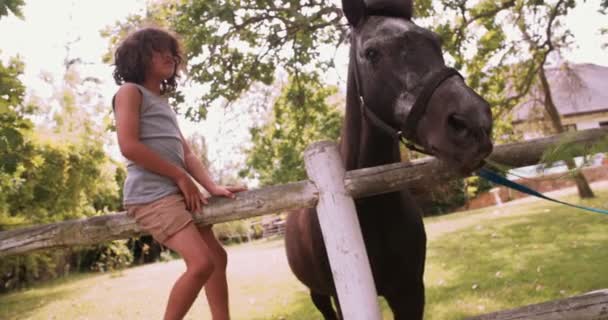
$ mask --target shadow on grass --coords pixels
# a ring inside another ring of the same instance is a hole
[[[585,292],[608,287],[608,273],[604,272],[608,261],[608,217],[561,206],[547,206],[548,211],[517,218],[502,218],[460,231],[443,236],[429,244],[427,271],[427,298],[426,319],[461,319],[469,316],[562,298]]]
[[[81,288],[68,285],[84,278],[90,278],[92,274],[80,274],[49,281],[43,284],[33,286],[27,289],[20,290],[0,295],[0,319],[6,320],[15,319],[15,320],[27,318],[35,311],[40,309],[53,302],[71,298],[76,296],[81,292]]]

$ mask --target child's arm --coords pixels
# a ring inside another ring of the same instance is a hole
[[[231,198],[235,198],[234,193],[247,190],[245,187],[228,187],[220,186],[214,183],[202,162],[191,150],[188,144],[182,134],[182,139],[186,168],[192,177],[197,181],[211,194],[217,196],[223,196]]]
[[[142,98],[138,88],[131,84],[124,84],[118,91],[115,97],[115,105],[117,136],[120,150],[124,157],[132,161],[139,166],[156,173],[170,178],[177,184],[184,196],[188,208],[193,211],[198,210],[203,200],[203,196],[185,171],[182,169],[165,160],[145,145],[139,141],[139,117],[141,101]]]

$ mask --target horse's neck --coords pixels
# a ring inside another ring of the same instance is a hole
[[[363,124],[361,147],[359,151],[359,168],[363,168],[383,165],[400,161],[398,142],[391,137],[387,137],[385,133],[380,132],[375,128],[371,128],[369,122]]]
[[[346,170],[351,170],[381,165],[400,161],[399,147],[398,142],[394,139],[381,132],[368,121],[362,118],[358,95],[354,81],[352,68],[349,68],[347,95],[346,111],[341,136],[341,144],[340,148]]]

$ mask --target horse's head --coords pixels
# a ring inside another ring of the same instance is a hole
[[[358,94],[362,99],[365,113],[378,118],[396,132],[402,132],[407,138],[464,173],[469,173],[480,166],[483,160],[492,150],[491,134],[492,122],[489,104],[465,84],[461,76],[454,70],[446,67],[442,54],[440,41],[436,34],[411,22],[412,1],[398,0],[343,0],[343,10],[352,28],[350,72],[356,80]]]

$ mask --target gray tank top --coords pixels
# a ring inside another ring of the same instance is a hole
[[[176,116],[165,97],[159,96],[142,86],[135,84],[139,89],[142,95],[142,102],[140,107],[139,132],[140,141],[164,159],[180,167],[185,168],[184,152]],[[157,174],[137,165],[131,161],[127,160],[127,176],[124,183],[123,198],[123,204],[128,205],[148,203],[169,195],[179,193],[179,189],[171,178]]]

